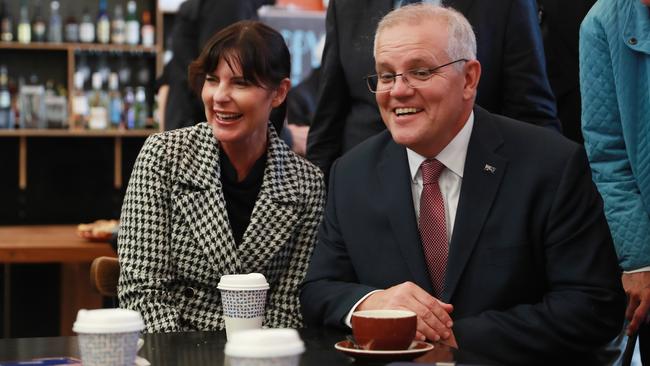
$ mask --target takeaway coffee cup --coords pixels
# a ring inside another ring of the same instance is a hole
[[[300,356],[304,351],[305,347],[303,342],[295,329],[258,329],[237,332],[230,337],[226,344],[224,352],[227,358],[230,362],[230,366],[296,366],[299,364]]]
[[[133,366],[137,352],[137,345],[140,333],[144,328],[144,323],[140,314],[136,311],[125,309],[105,309],[89,310],[81,309],[78,314],[72,330],[78,334],[79,348],[83,366]]]
[[[415,337],[417,324],[417,318],[415,313],[407,310],[366,310],[353,313],[351,319],[352,330],[357,345],[366,350],[401,350],[408,349]]]
[[[221,277],[218,287],[221,293],[223,312],[226,330],[228,340],[237,331],[252,329],[258,329],[262,327],[266,302],[266,294],[269,286],[263,274],[257,273],[251,273],[249,274],[243,274],[225,275]]]

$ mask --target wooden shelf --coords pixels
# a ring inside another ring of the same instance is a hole
[[[44,129],[16,129],[14,130],[0,130],[0,137],[86,137],[90,138],[95,137],[145,137],[160,131],[152,129],[130,130],[86,130]]]
[[[58,43],[36,42],[29,43],[27,44],[15,42],[0,42],[0,49],[17,50],[30,50],[41,51],[45,50],[54,51],[83,51],[106,52],[118,52],[149,53],[153,54],[157,53],[157,48],[154,46],[143,46],[139,45],[135,46],[129,45],[104,44],[92,43]]]

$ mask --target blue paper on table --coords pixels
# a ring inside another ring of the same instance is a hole
[[[37,359],[26,361],[18,361],[0,362],[0,366],[47,366],[70,365],[77,365],[81,366],[81,362],[79,359],[68,357],[64,357],[60,358],[45,358]]]

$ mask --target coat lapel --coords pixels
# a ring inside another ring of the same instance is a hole
[[[469,144],[465,165],[463,181],[459,199],[447,266],[445,289],[441,297],[443,301],[449,302],[452,297],[460,278],[476,244],[498,190],[501,181],[507,167],[507,160],[495,153],[496,148],[502,144],[503,140],[493,124],[490,114],[476,106],[475,111],[475,121]]]
[[[398,241],[397,244],[416,284],[432,294],[433,288],[429,277],[420,239],[413,204],[410,173],[408,166],[408,160],[405,148],[398,145],[391,140],[384,151],[383,157],[378,165],[378,178],[382,195],[387,201],[386,211],[393,231]]]

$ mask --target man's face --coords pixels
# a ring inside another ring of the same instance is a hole
[[[383,120],[395,141],[426,157],[433,157],[445,147],[462,128],[471,111],[476,86],[468,84],[468,63],[474,65],[478,75],[469,75],[476,78],[476,85],[480,73],[480,66],[476,60],[461,64],[463,71],[457,69],[458,64],[443,67],[434,72],[433,76],[421,87],[415,89],[408,86],[402,77],[397,77],[391,91],[376,94],[376,98]],[[419,68],[432,68],[453,61],[447,55],[447,25],[439,22],[425,22],[421,24],[405,24],[393,26],[380,33],[377,44],[375,57],[377,74],[390,73],[397,74]]]

